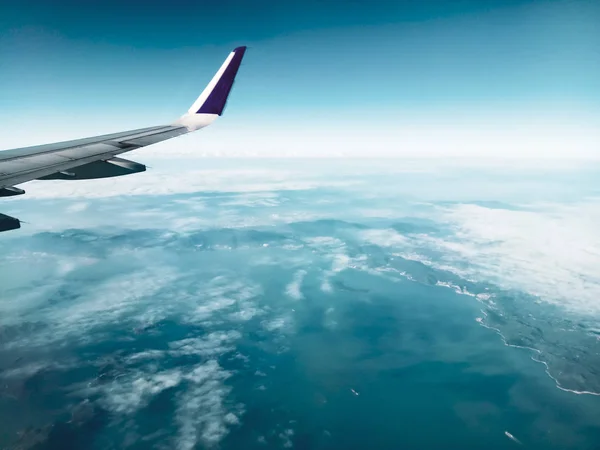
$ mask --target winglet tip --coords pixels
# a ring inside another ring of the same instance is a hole
[[[247,48],[246,46],[239,46],[233,50],[209,84],[197,100],[188,111],[191,114],[211,114],[222,115],[226,103],[245,52]]]

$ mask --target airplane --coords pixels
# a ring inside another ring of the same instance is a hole
[[[174,122],[170,124],[50,144],[0,151],[0,198],[25,194],[24,190],[15,186],[32,180],[76,180],[115,177],[146,171],[145,165],[118,157],[117,155],[192,132],[210,125],[216,118],[222,115],[230,92],[247,47],[242,46],[234,49],[229,55],[201,94],[184,115]],[[21,223],[19,219],[0,213],[0,232],[18,229]]]

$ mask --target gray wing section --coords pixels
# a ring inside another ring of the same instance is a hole
[[[111,177],[144,171],[146,167],[141,164],[114,157],[119,154],[179,136],[188,132],[187,127],[167,125],[140,129],[88,138],[51,144],[8,150],[0,152],[0,196],[18,195],[25,192],[13,186],[36,179],[61,179],[70,180]]]
[[[247,47],[237,47],[230,54],[207,86],[187,112],[172,125],[158,126],[70,141],[4,151],[0,151],[0,198],[24,194],[25,191],[15,186],[32,180],[76,180],[120,176],[145,171],[146,167],[142,164],[116,157],[120,154],[182,135],[209,125],[222,113]],[[20,220],[0,213],[0,232],[20,228]]]

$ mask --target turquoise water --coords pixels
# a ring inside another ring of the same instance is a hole
[[[144,190],[104,196],[61,193],[65,185],[51,184],[18,201],[5,202],[5,212],[32,223],[22,230],[0,236],[0,448],[154,448],[294,448],[298,449],[429,448],[597,448],[600,443],[600,386],[598,349],[599,239],[593,225],[598,215],[598,168],[592,165],[503,167],[432,162],[214,161],[202,161],[205,189],[183,184],[162,193],[152,192],[152,178],[137,178]],[[167,180],[181,168],[166,164]]]

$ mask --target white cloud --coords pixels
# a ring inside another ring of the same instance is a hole
[[[404,236],[392,229],[370,229],[368,230],[364,230],[360,232],[361,237],[366,241],[377,245],[387,247],[407,245],[408,239]]]
[[[191,167],[184,162],[177,168],[155,168],[142,173],[111,179],[82,180],[75,182],[53,181],[33,181],[26,184],[27,199],[74,198],[97,198],[121,196],[162,195],[202,192],[252,192],[286,190],[302,190],[330,186],[347,186],[353,182],[348,181],[319,179],[307,173],[277,169],[201,169],[201,164],[197,162]],[[85,204],[80,203],[70,207],[69,212],[75,212]],[[269,200],[263,200],[263,204],[269,204]]]
[[[176,396],[177,406],[175,417],[178,425],[177,449],[193,449],[200,443],[207,445],[214,445],[226,435],[231,427],[239,424],[239,417],[227,408],[225,400],[232,389],[223,383],[231,374],[219,366],[217,360],[211,359],[188,369],[176,369],[154,372],[148,367],[143,371],[135,370],[117,377],[111,383],[94,385],[85,389],[81,394],[86,396],[93,393],[101,395],[99,401],[104,407],[117,414],[131,414],[147,406],[153,397],[168,389],[177,388],[178,392]]]
[[[600,311],[600,239],[597,226],[600,221],[600,202],[596,201],[569,205],[546,205],[544,209],[527,211],[484,208],[476,205],[460,205],[446,210],[442,217],[453,225],[456,235],[450,240],[428,238],[430,244],[445,251],[444,262],[450,264],[458,258],[469,261],[469,265],[460,270],[464,275],[498,283],[504,287],[519,289],[539,297],[543,300],[557,303],[567,308],[583,312],[596,313]]]
[[[23,365],[23,366],[1,371],[0,372],[0,379],[22,379],[27,378],[43,370],[63,370],[71,368],[75,366],[75,363],[69,363],[43,360],[39,360],[35,362]]]
[[[13,301],[1,301],[0,324],[14,326],[17,333],[6,333],[0,353],[10,346],[26,351],[40,351],[54,357],[59,346],[74,349],[111,341],[115,328],[127,344],[114,353],[82,362],[98,368],[88,380],[68,387],[70,395],[93,398],[119,418],[135,422],[134,413],[146,407],[158,395],[167,391],[174,397],[176,411],[171,419],[179,426],[173,447],[185,449],[216,445],[233,427],[239,426],[243,412],[241,405],[227,406],[231,387],[224,382],[232,374],[220,366],[217,359],[225,353],[236,349],[236,343],[242,336],[239,323],[261,315],[277,329],[279,316],[260,306],[261,285],[224,269],[216,271],[225,275],[215,276],[194,265],[180,264],[180,259],[170,260],[161,243],[178,236],[166,233],[156,239],[154,248],[109,244],[96,235],[78,235],[69,243],[84,242],[78,249],[102,250],[97,259],[65,253],[42,253],[11,246],[0,267],[19,264],[15,273],[24,275],[4,282],[4,271],[0,289],[10,289]],[[81,367],[82,361],[65,361],[60,350],[58,361],[17,362],[0,376],[8,380],[28,377],[44,369],[68,370],[72,367]],[[161,324],[166,317],[197,333],[169,340],[160,339],[160,348],[152,347],[154,341],[143,338],[162,333]],[[56,292],[65,293],[56,301],[48,302]],[[127,354],[132,341],[136,342],[135,353]],[[36,268],[31,274],[21,269],[28,266]],[[27,325],[32,323],[40,325],[31,331]],[[85,263],[79,267],[71,265],[70,261]],[[50,238],[42,241],[42,246],[53,242]],[[199,324],[207,332],[198,335]]]
[[[67,209],[67,212],[74,213],[78,213],[84,211],[89,207],[89,203],[85,202],[77,202],[79,203],[74,203],[70,205]]]
[[[294,430],[292,429],[287,429],[285,430],[279,434],[280,439],[282,440],[282,444],[284,448],[292,448],[293,446],[292,439],[294,435]]]
[[[186,320],[196,323],[202,323],[211,318],[217,313],[221,313],[222,318],[226,312],[229,318],[243,321],[248,320],[255,316],[262,314],[262,310],[256,306],[255,298],[261,294],[262,290],[260,285],[247,281],[226,276],[217,276],[204,285],[197,291],[190,295],[189,293],[182,293],[177,295],[191,298],[189,299],[198,305],[187,315]]]
[[[2,319],[4,323],[31,321],[46,325],[35,332],[5,343],[6,347],[46,346],[50,343],[65,345],[75,338],[83,341],[93,339],[93,330],[132,316],[133,312],[140,312],[135,316],[138,320],[148,313],[142,305],[142,300],[151,298],[163,287],[174,281],[178,277],[170,269],[156,266],[143,270],[128,272],[108,279],[95,285],[91,292],[74,290],[72,300],[55,303],[47,302],[62,289],[62,280],[58,279],[53,283],[32,289],[28,289],[26,293],[19,295],[17,302],[0,302],[4,313]],[[62,264],[58,264],[59,271]]]
[[[278,330],[283,330],[290,325],[291,319],[287,317],[279,317],[277,318],[263,321],[262,324],[267,331],[272,332]]]
[[[477,111],[459,114],[446,111],[432,111],[428,114],[404,115],[397,111],[390,111],[385,117],[369,122],[355,115],[342,113],[322,119],[326,125],[311,123],[309,127],[303,118],[290,117],[288,122],[266,127],[262,124],[237,125],[234,130],[222,123],[202,131],[203,136],[189,135],[135,152],[136,156],[142,152],[153,158],[203,158],[212,157],[251,158],[255,157],[286,158],[306,157],[311,158],[365,157],[406,158],[474,157],[479,158],[599,158],[600,133],[597,118],[577,117],[533,111],[528,114],[515,112],[495,113]]]
[[[351,258],[347,253],[348,251],[346,243],[342,240],[337,238],[325,236],[318,236],[305,239],[307,246],[320,255],[325,261],[329,261],[331,265],[329,269],[325,269],[322,273],[321,290],[329,293],[333,291],[331,284],[331,279],[338,273],[350,268],[355,268],[366,269],[364,263],[366,259],[366,255],[359,255]]]
[[[338,323],[336,319],[335,318],[335,308],[331,307],[325,311],[324,321],[323,322],[324,327],[333,330],[337,327]]]
[[[176,416],[179,427],[177,449],[186,450],[196,448],[199,443],[209,446],[216,444],[228,433],[228,427],[237,422],[232,417],[238,418],[227,409],[224,402],[231,389],[222,382],[230,376],[227,371],[223,370],[215,360],[211,360],[203,364],[199,365],[186,377],[191,384],[179,397]]]
[[[165,390],[179,385],[183,378],[181,371],[177,370],[170,370],[152,374],[137,372],[124,377],[120,377],[107,386],[94,389],[102,392],[101,403],[110,410],[119,413],[123,413],[127,414],[132,413],[147,405],[150,399],[159,393]]]
[[[295,300],[299,300],[303,299],[303,295],[301,289],[302,282],[306,274],[306,270],[300,270],[295,273],[292,281],[287,285],[286,290],[286,294]]]
[[[436,268],[453,272],[466,279],[494,283],[502,288],[519,290],[538,297],[543,301],[556,304],[573,311],[592,314],[600,311],[600,235],[597,230],[597,225],[600,221],[600,200],[591,201],[568,205],[558,204],[548,204],[526,205],[516,210],[489,208],[473,204],[460,204],[439,209],[430,217],[450,228],[450,234],[441,237],[424,234],[403,235],[393,230],[367,230],[359,233],[365,241],[393,249],[394,254],[405,259],[415,260]],[[425,256],[433,252],[433,256]]]
[[[237,339],[241,338],[241,334],[238,331],[233,330],[229,331],[221,331],[211,333],[204,337],[196,338],[189,338],[169,343],[171,349],[171,353],[175,355],[184,355],[213,356],[222,354],[233,350],[235,347],[231,345]]]

